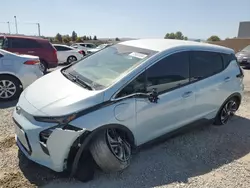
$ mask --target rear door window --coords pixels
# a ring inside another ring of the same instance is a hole
[[[68,51],[73,49],[67,47],[61,46],[54,46],[57,50],[58,51]]]
[[[193,51],[192,53],[191,51],[190,64],[190,77],[191,81],[193,81],[203,79],[209,77],[218,73],[222,71],[224,68],[222,56],[218,53],[214,52],[200,51]]]

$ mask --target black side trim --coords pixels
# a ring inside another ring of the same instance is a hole
[[[50,155],[47,147],[43,142],[40,142],[40,145],[42,149],[45,154]]]
[[[76,113],[76,118],[80,117],[87,114],[100,109],[113,104],[117,102],[118,101],[109,101],[111,100],[107,101],[101,103],[88,108],[83,110]]]

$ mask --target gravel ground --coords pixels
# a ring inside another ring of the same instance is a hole
[[[106,187],[110,188],[117,187],[170,187],[197,187],[230,188],[239,187],[250,188],[250,103],[250,70],[245,70],[245,94],[244,99],[236,117],[227,126],[219,127],[209,126],[205,125],[191,130],[184,134],[179,135],[164,142],[143,150],[133,157],[131,166],[125,171],[120,173],[106,174],[97,172],[93,181],[86,183],[82,183],[77,181],[60,177],[59,174],[55,173],[28,160],[19,152],[14,142],[13,123],[11,118],[13,107],[17,102],[3,103],[0,104],[0,177],[0,187],[41,187],[50,188],[59,187],[63,188],[70,187],[76,188],[89,187]]]

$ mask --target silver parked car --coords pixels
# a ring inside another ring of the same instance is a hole
[[[53,72],[36,81],[22,93],[13,114],[13,118],[16,124],[16,141],[20,149],[29,159],[58,172],[70,170],[71,174],[84,181],[92,179],[94,171],[94,164],[98,165],[103,171],[110,172],[123,170],[130,165],[132,151],[138,147],[155,139],[188,125],[203,122],[212,122],[217,125],[225,125],[234,114],[240,106],[243,92],[243,73],[238,64],[233,50],[223,47],[195,42],[187,41],[159,39],[141,39],[122,42],[99,51],[79,61],[61,69]]]
[[[23,90],[32,83],[43,75],[42,70],[41,72],[39,57],[35,56],[27,55],[19,55],[3,50],[0,49],[0,101],[3,101],[17,99]]]
[[[247,68],[250,68],[250,45],[247,46],[241,50],[241,51],[236,54],[237,59],[240,65]]]

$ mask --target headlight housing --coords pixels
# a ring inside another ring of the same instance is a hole
[[[57,123],[61,125],[65,125],[76,118],[76,114],[72,114],[70,115],[58,117],[34,117],[35,120],[39,122],[53,123]]]

